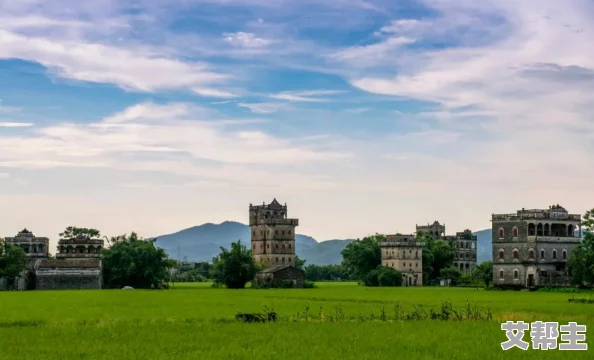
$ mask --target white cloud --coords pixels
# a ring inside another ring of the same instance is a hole
[[[286,104],[276,103],[238,103],[237,106],[249,109],[251,112],[263,114],[268,114],[275,113],[282,108],[286,108]]]
[[[225,79],[225,75],[212,70],[206,64],[193,62],[185,62],[167,57],[139,48],[135,49],[92,43],[68,41],[62,41],[40,37],[28,37],[0,29],[0,59],[9,59],[14,58],[36,62],[54,71],[57,75],[65,78],[90,82],[115,84],[125,89],[150,92],[152,91],[193,87],[198,85],[219,82]]]
[[[10,174],[6,173],[0,172],[0,179],[6,179],[10,177]]]
[[[265,47],[271,44],[273,41],[257,37],[253,33],[239,32],[234,33],[227,33],[223,34],[224,40],[232,45],[250,48],[260,48]]]
[[[326,102],[330,100],[323,98],[317,98],[314,96],[325,95],[333,95],[342,93],[345,91],[329,90],[307,90],[303,91],[288,91],[275,94],[269,96],[275,99],[291,101],[300,102]]]
[[[415,40],[407,37],[397,36],[395,37],[390,37],[378,43],[364,46],[358,46],[352,47],[333,53],[328,57],[331,59],[347,62],[357,65],[370,64],[368,63],[374,64],[383,59],[394,55],[393,51],[404,45],[413,44]]]
[[[33,123],[29,123],[13,122],[0,122],[0,127],[14,128],[21,127],[30,127],[34,125]]]
[[[235,94],[225,91],[216,89],[195,87],[191,89],[191,90],[198,95],[206,97],[223,98],[232,98],[237,96]]]
[[[11,113],[18,112],[22,110],[22,108],[10,106],[6,106],[2,105],[2,99],[0,99],[0,113]]]

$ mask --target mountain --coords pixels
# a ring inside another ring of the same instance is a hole
[[[211,261],[213,257],[219,254],[221,246],[229,248],[231,243],[240,240],[249,246],[251,236],[249,226],[238,222],[227,221],[220,224],[214,224],[210,223],[193,227],[171,234],[157,237],[156,245],[162,248],[174,259],[185,258],[189,261]],[[341,263],[342,259],[341,251],[353,240],[331,240],[319,242],[312,237],[296,233],[296,253],[301,259],[306,260],[306,264],[327,265]],[[477,237],[477,263],[492,260],[492,229],[485,229],[474,233]]]
[[[210,223],[193,227],[174,233],[157,237],[156,245],[166,251],[171,258],[182,259],[187,258],[187,261],[211,261],[213,257],[219,254],[221,246],[229,248],[231,243],[239,240],[249,246],[251,236],[249,226],[237,222],[227,221],[220,224],[214,224]],[[295,240],[296,252],[298,256],[309,264],[325,265],[332,264],[339,264],[342,260],[341,250],[352,240],[333,240],[320,242],[309,236],[296,234]]]

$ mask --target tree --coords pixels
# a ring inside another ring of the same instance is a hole
[[[80,228],[72,226],[68,226],[65,231],[59,234],[59,236],[63,239],[71,239],[75,238],[79,236],[84,236],[90,238],[98,238],[100,237],[100,233],[98,230],[94,229],[84,228]]]
[[[174,266],[173,262],[170,260],[164,250],[156,247],[155,244],[156,239],[146,240],[140,237],[133,231],[130,236],[124,235],[111,238],[112,247],[102,250],[102,256],[104,271],[104,282],[108,288],[119,288],[125,286],[131,286],[137,288],[149,288],[153,285],[158,285],[169,280],[169,269]]]
[[[359,239],[348,244],[341,252],[343,259],[342,264],[350,275],[355,279],[362,280],[367,276],[367,274],[381,265],[381,250],[378,243],[385,241],[386,237],[380,234],[376,234],[364,238],[360,240]]]
[[[420,232],[417,235],[417,241],[424,244],[422,258],[424,283],[429,284],[431,280],[438,278],[442,269],[448,268],[452,265],[455,252],[452,246],[444,240],[435,240],[431,235]]]
[[[474,267],[471,274],[474,281],[480,281],[484,282],[485,286],[488,287],[492,281],[493,277],[493,263],[490,261],[486,261]]]
[[[26,270],[27,266],[27,256],[25,252],[18,246],[6,243],[3,239],[0,238],[0,277],[15,277],[19,276],[22,271]]]
[[[303,260],[301,259],[297,256],[295,256],[295,261],[294,261],[296,269],[297,268],[303,270],[306,262],[306,260]]]
[[[447,268],[442,268],[440,271],[440,277],[445,280],[449,280],[451,281],[450,285],[454,286],[458,285],[462,275],[461,271],[456,267],[445,267]]]
[[[221,246],[221,253],[213,259],[212,277],[216,285],[224,285],[230,289],[238,289],[245,288],[245,285],[254,278],[260,268],[252,257],[251,251],[239,241],[231,243],[231,251]]]
[[[382,286],[402,286],[402,273],[398,271],[391,267],[386,267],[380,266],[376,269],[372,270],[368,272],[363,280],[365,286],[373,287]]]
[[[592,209],[583,214],[583,220],[581,225],[585,228],[582,241],[572,252],[569,260],[569,264],[572,277],[572,282],[577,285],[594,286],[594,209]]]

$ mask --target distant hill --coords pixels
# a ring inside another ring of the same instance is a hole
[[[178,251],[181,259],[185,258],[189,261],[211,261],[220,251],[221,246],[229,248],[231,243],[240,240],[249,246],[250,238],[250,229],[248,225],[236,222],[227,221],[220,224],[214,224],[210,223],[193,227],[171,234],[157,237],[157,246],[162,248],[173,258],[178,259]],[[353,240],[331,240],[319,242],[312,237],[300,234],[296,234],[296,253],[302,259],[307,260],[306,264],[327,265],[341,263],[342,259],[341,251]],[[486,229],[473,233],[478,236],[477,263],[492,260],[492,229]]]
[[[168,235],[157,236],[156,245],[166,251],[170,257],[178,259],[178,252],[181,259],[187,258],[188,261],[211,261],[213,257],[219,254],[221,246],[229,248],[231,243],[239,240],[249,246],[251,236],[249,226],[236,222],[227,221],[220,224],[214,224],[210,223],[193,227]],[[333,240],[320,242],[309,236],[296,234],[296,253],[302,259],[306,260],[308,264],[326,265],[331,264],[339,264],[342,260],[341,252],[351,240]]]

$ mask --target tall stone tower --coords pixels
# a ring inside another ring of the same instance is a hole
[[[298,219],[291,219],[287,218],[287,205],[280,205],[275,198],[270,204],[257,206],[250,205],[249,209],[252,253],[256,262],[260,262],[268,267],[282,265],[288,265],[295,266],[295,227],[298,226]]]

